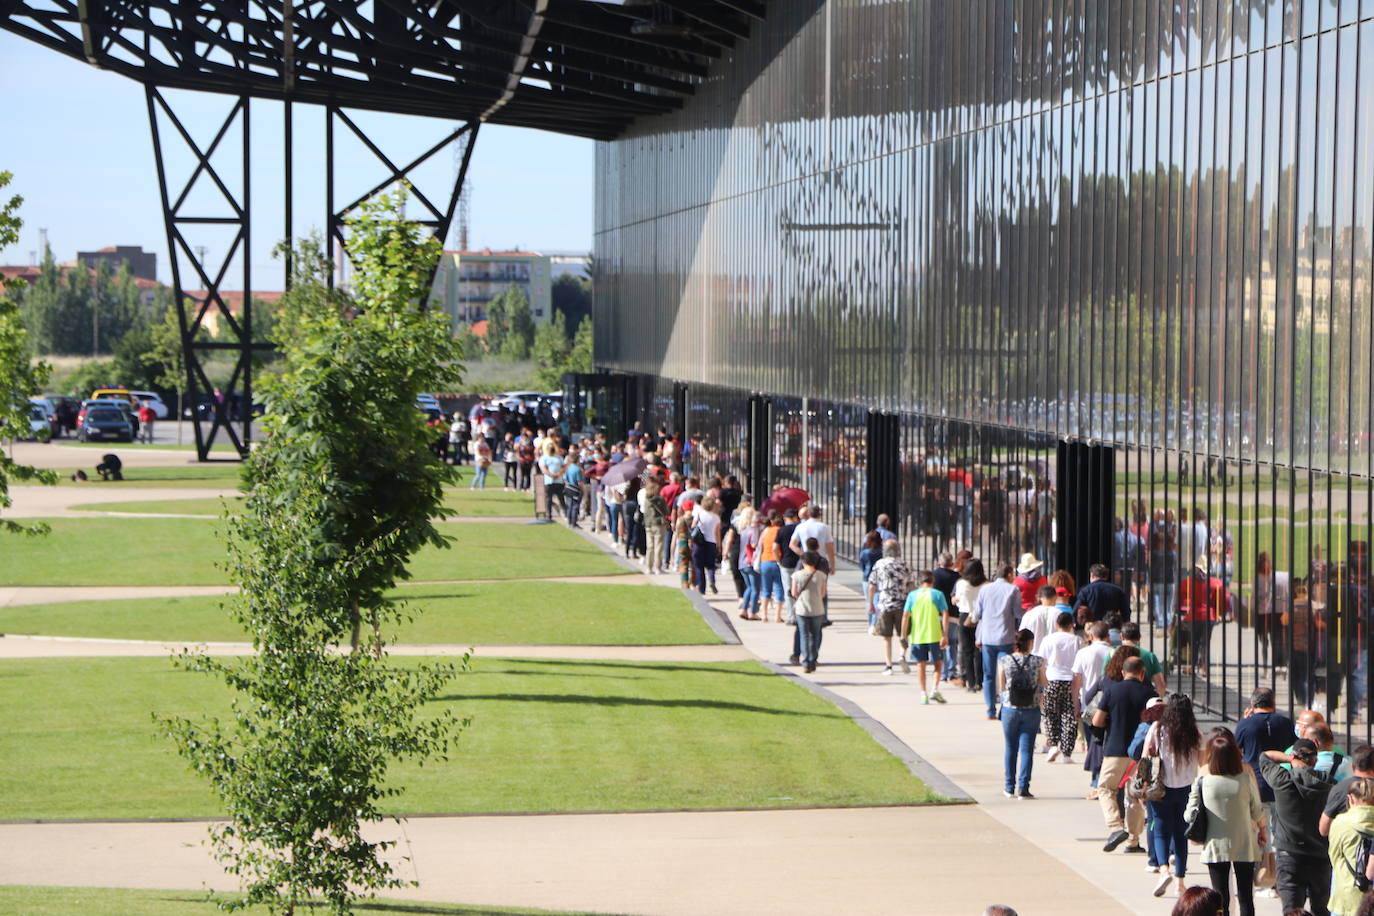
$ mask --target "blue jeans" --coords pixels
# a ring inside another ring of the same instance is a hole
[[[1175,859],[1172,873],[1179,878],[1187,875],[1188,846],[1184,813],[1192,786],[1178,788],[1167,788],[1163,798],[1155,802],[1146,802],[1151,820],[1150,841],[1153,847],[1154,859],[1159,865],[1167,865],[1170,853],[1174,855]]]
[[[1161,582],[1151,582],[1150,597],[1153,614],[1156,625],[1162,628],[1168,627],[1172,622],[1177,595],[1177,584]]]
[[[741,599],[741,610],[748,615],[757,616],[759,611],[760,599],[760,574],[749,565],[745,564],[739,568],[746,584],[745,591]]]
[[[1034,743],[1040,725],[1041,713],[1036,707],[1022,709],[1004,705],[1001,711],[1001,719],[1004,736],[1004,790],[1009,793],[1017,791],[1025,792],[1029,790],[1034,756]],[[1019,755],[1019,772],[1017,765]]]
[[[611,535],[612,544],[619,543],[620,520],[623,509],[623,504],[607,502],[606,507],[607,524]]]
[[[994,645],[984,644],[982,648],[983,666],[983,690],[987,714],[990,718],[996,716],[996,696],[995,689],[999,657],[1012,653],[1012,644],[1002,644]]]
[[[469,489],[484,489],[487,475],[488,469],[475,462],[474,465],[474,475]]]
[[[817,662],[817,658],[822,639],[822,626],[824,619],[823,615],[816,616],[797,616],[797,628],[800,638],[800,657],[802,664],[808,667],[814,667]]]
[[[776,561],[763,561],[760,566],[760,598],[777,601],[784,601],[784,588],[781,567]]]

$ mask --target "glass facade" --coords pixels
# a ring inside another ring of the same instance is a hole
[[[1051,559],[1081,519],[1063,512],[1055,451],[1072,442],[1110,450],[1104,561],[1130,590],[1149,644],[1169,658],[1172,684],[1231,717],[1255,683],[1273,683],[1293,705],[1321,704],[1344,732],[1368,736],[1364,706],[1370,637],[1371,399],[1371,224],[1374,220],[1374,0],[977,0],[970,2],[841,0],[769,5],[767,19],[718,62],[679,112],[638,121],[620,139],[597,146],[595,360],[600,368],[688,386],[711,385],[716,428],[753,395],[771,399],[773,483],[806,475],[833,517],[853,518],[841,539],[847,551],[861,538],[873,465],[863,419],[873,412],[900,416],[898,523],[908,553],[927,563],[941,550],[966,546],[994,563],[1029,552]],[[748,432],[747,408],[732,423]]]

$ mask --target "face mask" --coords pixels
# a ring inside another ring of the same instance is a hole
[[[1301,738],[1302,736],[1302,729],[1301,725],[1295,724],[1294,729],[1294,733],[1296,737]]]

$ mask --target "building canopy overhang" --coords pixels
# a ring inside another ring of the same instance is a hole
[[[72,57],[156,86],[526,127],[598,139],[613,139],[638,117],[676,110],[706,75],[711,62],[748,35],[751,25],[763,17],[765,0],[436,0],[422,4],[397,0],[224,0],[132,2],[125,0],[0,0],[0,27]]]

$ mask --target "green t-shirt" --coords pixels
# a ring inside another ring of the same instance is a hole
[[[1138,647],[1140,653],[1140,657],[1145,666],[1146,682],[1152,682],[1154,676],[1163,672],[1162,666],[1157,656],[1151,651],[1142,647]],[[1110,661],[1111,655],[1108,655],[1104,661],[1103,669],[1104,673]]]
[[[943,593],[934,588],[922,587],[908,593],[903,612],[910,615],[910,642],[917,645],[935,643],[939,643],[944,637],[942,614],[948,611],[948,604]]]

